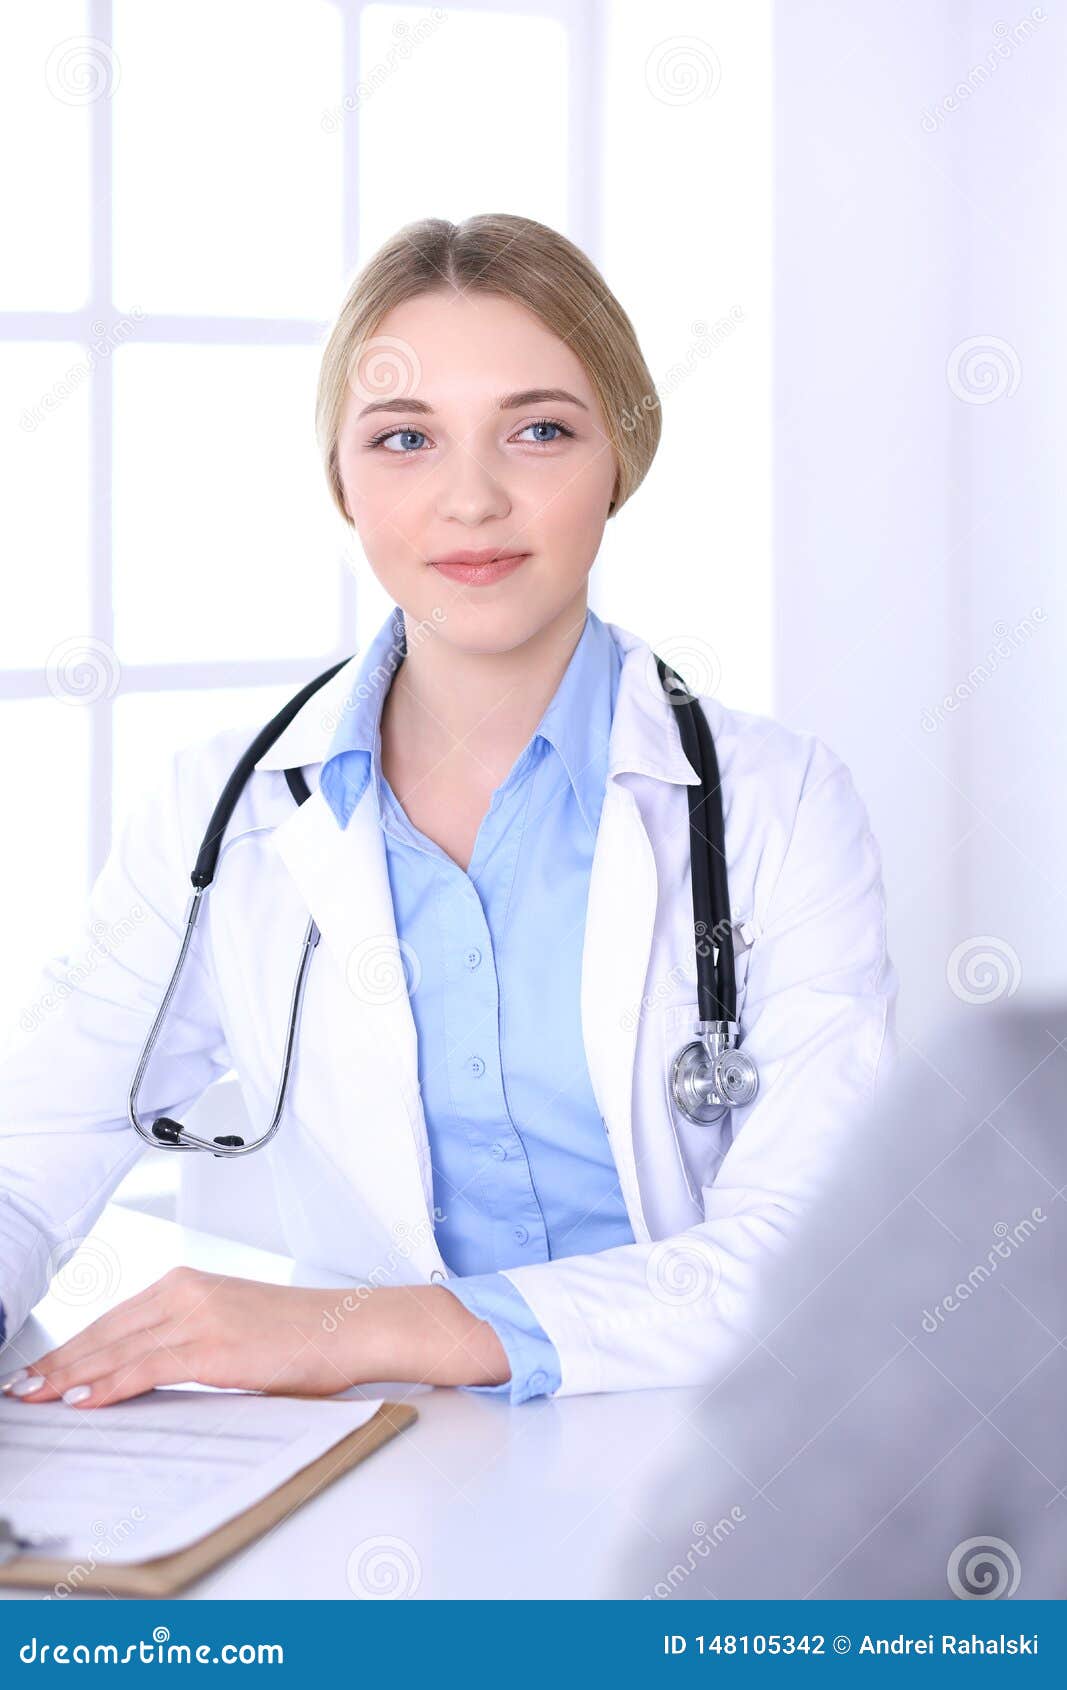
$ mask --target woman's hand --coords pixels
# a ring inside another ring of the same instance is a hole
[[[366,1288],[351,1292],[281,1286],[178,1267],[9,1379],[3,1388],[30,1403],[63,1400],[84,1409],[116,1403],[161,1385],[191,1382],[275,1394],[332,1396],[353,1385],[380,1380],[415,1380],[436,1384],[493,1384],[511,1377],[506,1355],[492,1327],[471,1314],[445,1287],[436,1285]]]
[[[178,1266],[138,1295],[121,1303],[68,1342],[42,1356],[29,1367],[12,1393],[32,1403],[63,1399],[82,1408],[118,1402],[160,1385],[191,1382],[282,1394],[334,1395],[360,1380],[359,1342],[368,1335],[369,1321],[360,1329],[364,1306],[350,1314],[348,1332],[328,1314],[339,1293],[275,1285]],[[27,1384],[39,1377],[44,1383],[27,1391]]]

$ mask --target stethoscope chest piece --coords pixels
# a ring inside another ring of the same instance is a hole
[[[673,1059],[670,1075],[671,1095],[678,1109],[696,1124],[709,1125],[721,1119],[728,1109],[740,1107],[753,1101],[758,1091],[758,1073],[752,1060],[736,1046],[738,1031],[736,1023],[718,1021],[698,1024],[702,1037],[684,1046]]]

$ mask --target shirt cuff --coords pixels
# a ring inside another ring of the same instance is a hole
[[[504,1349],[511,1369],[511,1378],[498,1385],[461,1386],[460,1389],[498,1394],[508,1393],[513,1405],[539,1395],[550,1394],[559,1388],[561,1377],[558,1351],[541,1326],[526,1300],[513,1284],[500,1272],[451,1278],[443,1283],[477,1318],[485,1320],[492,1326]]]

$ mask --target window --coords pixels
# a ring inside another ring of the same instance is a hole
[[[252,734],[297,688],[374,633],[389,605],[331,504],[313,435],[314,393],[322,342],[351,275],[390,232],[414,217],[508,209],[552,223],[590,253],[633,315],[670,424],[647,490],[608,532],[589,595],[599,612],[643,632],[681,671],[689,632],[707,630],[732,664],[724,691],[740,707],[769,707],[769,6],[687,5],[672,14],[676,38],[653,11],[578,0],[509,0],[430,7],[338,0],[187,0],[180,8],[134,0],[54,0],[10,12],[0,67],[0,133],[11,168],[0,183],[6,258],[0,277],[0,375],[6,400],[0,542],[18,613],[0,622],[0,733],[8,782],[33,801],[0,840],[7,908],[0,1018],[6,1030],[30,998],[41,961],[63,951],[109,849],[116,821],[159,759],[173,747],[246,722]],[[705,198],[693,200],[694,171],[674,166],[711,148]],[[693,540],[696,496],[715,500],[713,519]],[[670,570],[647,568],[652,551],[676,560]],[[147,1159],[176,1176],[176,1157]]]

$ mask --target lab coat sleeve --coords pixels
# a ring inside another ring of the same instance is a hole
[[[179,799],[184,753],[178,752],[128,810],[69,947],[45,961],[0,1062],[0,1294],[10,1341],[63,1264],[89,1233],[112,1192],[146,1148],[127,1120],[127,1096],[145,1037],[158,1009],[179,950],[191,889],[190,835],[198,820]],[[166,1032],[148,1066],[138,1104],[142,1119],[181,1114],[230,1063],[216,1008],[217,994],[204,934],[208,909],[201,914]],[[99,1261],[95,1269],[114,1291],[121,1264]],[[93,1312],[79,1281],[78,1302],[90,1318]]]
[[[525,1297],[559,1352],[562,1377],[557,1395],[716,1382],[742,1356],[749,1331],[745,1319],[772,1252],[779,1253],[837,1161],[841,1144],[858,1131],[895,1055],[894,1019],[898,980],[888,954],[880,854],[847,767],[820,740],[814,740],[783,859],[764,907],[755,906],[760,931],[751,951],[740,1021],[742,1045],[757,1065],[761,1084],[755,1102],[732,1113],[733,1137],[712,1185],[703,1187],[704,1222],[671,1237],[502,1270]]]

